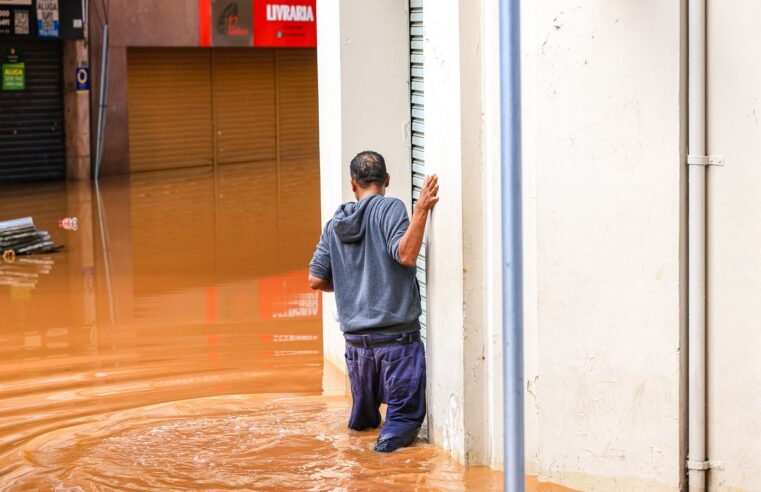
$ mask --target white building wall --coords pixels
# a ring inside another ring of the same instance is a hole
[[[725,167],[708,167],[708,304],[707,308],[708,350],[708,458],[722,463],[721,467],[709,471],[710,490],[761,490],[761,369],[758,355],[761,351],[761,207],[761,167],[759,161],[761,146],[761,66],[754,53],[761,39],[757,21],[761,12],[761,4],[752,0],[738,0],[729,2],[708,2],[708,153],[725,156]]]
[[[531,50],[535,59],[535,95],[524,105],[534,116],[533,158],[536,166],[536,208],[538,312],[536,398],[538,421],[538,470],[541,479],[584,490],[675,490],[684,472],[680,444],[680,359],[681,307],[680,261],[682,150],[682,14],[680,2],[548,0],[534,3],[524,28],[533,31]]]
[[[427,266],[428,320],[428,415],[431,440],[448,450],[460,461],[466,461],[464,410],[465,371],[463,366],[465,350],[463,299],[463,174],[462,98],[460,74],[460,17],[458,0],[429,0],[424,2],[425,37],[424,42],[425,63],[426,125],[426,173],[438,174],[440,182],[440,201],[432,213],[428,233]]]
[[[484,276],[486,359],[485,373],[487,385],[486,418],[489,458],[484,462],[495,468],[502,469],[504,460],[502,326],[501,223],[500,161],[500,87],[499,64],[499,7],[497,2],[485,1],[482,8],[482,96],[483,180]],[[526,380],[525,407],[525,439],[526,473],[532,475],[537,474],[538,430],[538,417],[536,397],[537,367],[537,299],[536,278],[537,274],[536,249],[536,106],[534,102],[536,97],[535,42],[536,30],[523,28],[521,33],[523,166],[522,171],[523,186],[524,324],[524,375]],[[522,22],[525,26],[533,26],[534,9],[532,0],[521,0]]]
[[[391,181],[387,194],[401,199],[410,209],[411,199],[409,73],[409,32],[407,0],[318,0],[318,74],[320,147],[321,213],[323,223],[330,219],[340,203],[355,200],[350,187],[349,163],[357,152],[374,149],[384,155]],[[324,353],[328,361],[345,371],[343,338],[336,320],[335,299],[332,294],[323,294],[323,321]]]
[[[482,108],[483,116],[482,129],[483,141],[482,160],[483,164],[484,238],[484,305],[486,396],[486,416],[489,456],[488,465],[502,469],[504,465],[503,403],[502,324],[501,225],[500,163],[500,148],[499,35],[498,2],[483,2],[481,18],[482,32]]]

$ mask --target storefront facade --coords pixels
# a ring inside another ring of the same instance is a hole
[[[0,184],[61,179],[66,178],[68,164],[74,171],[88,144],[78,146],[79,123],[86,123],[87,114],[78,110],[80,94],[85,94],[89,87],[87,62],[82,40],[85,36],[81,2],[61,1],[3,0],[0,4],[0,62],[2,66],[2,85],[0,95]]]
[[[170,3],[111,1],[109,14],[110,44],[109,88],[101,176],[171,169],[263,162],[279,162],[298,157],[318,160],[318,140],[316,42],[316,6],[314,0],[290,2],[286,6],[259,0],[187,0]],[[90,19],[94,57],[102,53],[101,40],[102,22],[95,14]],[[94,92],[90,103],[96,108],[99,103]],[[95,80],[99,77],[99,68],[95,66]]]

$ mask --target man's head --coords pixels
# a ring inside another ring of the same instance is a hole
[[[385,188],[389,186],[390,178],[386,170],[385,161],[382,155],[373,151],[362,151],[353,158],[350,165],[350,169],[352,189],[357,200],[368,193],[379,194],[385,194]]]

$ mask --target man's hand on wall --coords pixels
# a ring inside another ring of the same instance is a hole
[[[425,178],[425,182],[421,190],[416,206],[424,210],[428,211],[433,209],[439,199],[437,195],[439,188],[437,175],[434,174]]]
[[[399,248],[399,260],[401,264],[411,268],[414,267],[422,245],[428,212],[433,209],[439,199],[437,195],[439,187],[438,182],[438,177],[435,175],[425,177],[425,182],[422,188],[411,219],[409,227],[400,241]]]

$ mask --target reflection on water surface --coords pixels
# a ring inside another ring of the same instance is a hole
[[[0,490],[116,490],[373,489],[395,484],[404,489],[499,489],[500,475],[481,468],[467,470],[455,464],[438,448],[423,443],[390,456],[371,452],[374,432],[352,433],[344,428],[349,405],[346,396],[324,396],[320,297],[308,289],[305,269],[320,232],[318,166],[314,161],[300,161],[220,167],[217,171],[197,170],[150,173],[101,181],[99,193],[88,183],[56,183],[0,189],[0,220],[29,215],[66,250],[57,254],[18,258],[12,263],[0,262]],[[76,230],[57,227],[60,219],[77,217]]]

